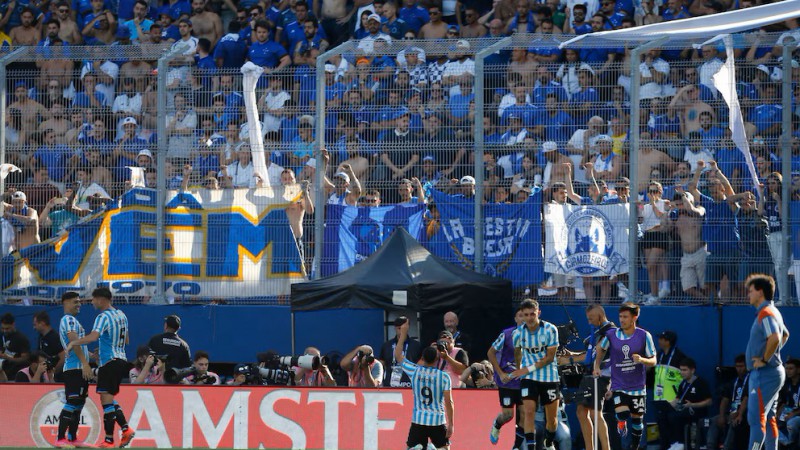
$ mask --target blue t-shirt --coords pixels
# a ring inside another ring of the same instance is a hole
[[[214,59],[222,59],[222,63],[221,68],[232,69],[238,69],[243,65],[247,58],[248,52],[247,42],[238,35],[232,34],[227,34],[219,40],[214,50]]]
[[[726,252],[738,249],[740,239],[736,214],[731,208],[726,200],[718,201],[714,201],[711,197],[701,194],[700,205],[704,207],[706,211],[702,230],[703,234],[703,238],[707,244],[708,250],[712,255],[717,252]]]
[[[405,21],[409,29],[414,30],[415,34],[418,33],[422,26],[430,21],[430,16],[426,9],[415,5],[411,7],[404,7],[399,10],[398,16]]]
[[[287,53],[283,46],[273,41],[268,40],[262,43],[257,42],[252,43],[248,52],[248,59],[255,64],[263,67],[274,68],[278,66],[282,57],[287,55]]]

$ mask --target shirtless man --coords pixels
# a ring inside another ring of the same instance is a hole
[[[22,115],[21,128],[25,131],[27,135],[37,130],[39,118],[47,115],[48,111],[43,105],[28,97],[28,90],[26,84],[21,81],[16,84],[14,92],[15,100],[9,107],[9,109],[16,109],[20,111]]]
[[[60,23],[60,28],[58,36],[65,42],[69,43],[71,45],[78,45],[83,41],[77,24],[72,17],[71,12],[70,3],[62,1],[57,4],[56,13],[55,15]]]
[[[314,1],[314,15],[319,14],[318,5],[321,4],[320,24],[329,40],[331,47],[335,47],[341,43],[350,39],[354,27],[351,24],[352,17],[363,7],[371,4],[373,0],[355,0],[349,12],[347,6],[349,2],[345,0]]]
[[[702,227],[706,210],[701,206],[695,204],[693,196],[684,190],[682,186],[677,186],[675,196],[669,207],[669,214],[664,214],[662,218],[662,226],[665,231],[676,231],[680,239],[683,255],[680,262],[681,268],[680,274],[682,288],[685,293],[699,299],[705,299],[704,288],[707,255],[706,244],[702,238]]]
[[[361,196],[362,190],[360,182],[349,165],[343,165],[342,170],[336,173],[332,182],[327,175],[327,169],[330,158],[327,149],[322,149],[322,156],[323,163],[321,169],[324,175],[323,184],[326,192],[329,196],[327,203],[343,205],[356,206],[358,198]]]
[[[476,38],[483,37],[488,34],[488,29],[478,21],[479,17],[479,13],[474,6],[468,6],[465,10],[465,24],[460,31],[460,37],[465,38]]]
[[[667,177],[671,177],[675,163],[667,154],[656,149],[651,137],[651,132],[642,132],[640,135],[640,148],[637,172],[638,192],[643,192],[648,186],[650,181],[649,179],[652,169],[657,168],[661,170],[662,176]]]
[[[337,173],[343,171],[344,165],[349,165],[358,179],[363,182],[367,182],[368,175],[370,169],[368,160],[359,154],[366,149],[362,149],[362,145],[364,145],[364,141],[354,136],[347,139],[345,143],[348,157],[345,161],[342,161],[337,169]]]
[[[304,230],[303,229],[303,221],[306,213],[313,214],[314,210],[310,185],[308,182],[302,182],[301,198],[284,209],[286,214],[300,253],[301,259],[305,266],[305,255],[303,239]],[[286,168],[281,174],[281,184],[285,186],[297,184],[293,170]]]
[[[148,77],[153,71],[152,65],[144,61],[136,59],[125,62],[120,68],[118,78],[123,80],[127,78],[135,79],[136,92],[144,92],[147,86]]]
[[[21,14],[21,25],[18,26],[11,29],[9,36],[11,38],[13,46],[36,46],[41,37],[41,28],[34,23],[35,16],[33,11],[29,8],[24,8]]]
[[[66,117],[64,105],[61,103],[53,103],[47,116],[48,119],[40,123],[38,130],[42,131],[50,129],[55,132],[56,144],[67,144],[65,136],[70,127],[70,122]]]
[[[82,30],[82,34],[88,37],[92,37],[105,44],[109,44],[115,41],[116,36],[115,31],[116,20],[110,11],[104,11],[95,16],[94,19],[87,23]]]
[[[26,205],[27,197],[23,191],[16,191],[11,196],[11,204],[4,203],[4,213],[3,217],[14,227],[15,233],[15,246],[17,250],[40,242],[39,233],[39,219],[37,211],[33,208]]]
[[[715,113],[711,106],[699,99],[700,92],[698,85],[690,84],[680,88],[668,106],[668,116],[673,117],[675,113],[681,114],[681,128],[683,136],[688,136],[689,132],[696,131],[701,128],[699,117],[701,113],[708,112],[715,118]]]
[[[219,15],[213,12],[208,9],[208,0],[192,0],[192,13],[191,20],[195,36],[199,39],[204,38],[208,39],[211,43],[213,48],[221,37],[223,33],[222,23]]]
[[[442,21],[442,9],[439,3],[433,3],[428,9],[430,20],[431,21],[421,27],[418,37],[420,39],[444,39],[447,34],[448,24]]]
[[[58,59],[51,57],[38,59],[35,64],[40,70],[38,79],[41,86],[45,86],[48,81],[52,79],[56,79],[61,87],[69,88],[71,86],[74,74],[75,61],[67,58]],[[51,41],[50,47],[62,46],[63,43],[59,37]]]
[[[547,161],[544,171],[543,178],[543,184],[545,188],[558,182],[563,183],[571,183],[572,179],[571,168],[571,162],[570,158],[558,152],[558,146],[556,142],[552,141],[547,141],[542,144],[542,153]]]

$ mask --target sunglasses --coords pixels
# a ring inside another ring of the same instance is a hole
[[[63,13],[67,13],[71,10],[67,9],[58,9],[58,12]]]
[[[656,189],[652,189],[648,190],[648,193],[655,194],[655,193],[659,193],[660,192]]]

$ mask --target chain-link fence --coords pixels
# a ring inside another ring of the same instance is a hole
[[[405,228],[435,256],[512,281],[519,296],[534,295],[545,301],[617,301],[625,296],[653,304],[742,302],[742,278],[757,270],[776,274],[781,291],[793,292],[789,277],[792,221],[789,200],[800,188],[800,153],[794,97],[799,70],[795,61],[780,62],[777,57],[793,53],[776,44],[778,36],[754,33],[734,36],[736,86],[756,176],[751,176],[744,154],[733,142],[728,125],[730,110],[712,77],[725,63],[724,45],[671,41],[635,51],[635,45],[588,38],[562,48],[570,36],[543,33],[477,39],[405,40],[370,38],[345,43],[320,56],[302,50],[276,59],[277,70],[267,70],[247,93],[241,70],[197,65],[181,46],[25,48],[5,57],[5,162],[22,169],[5,179],[8,218],[2,236],[13,236],[16,251],[4,261],[4,295],[8,300],[56,298],[63,289],[106,283],[130,301],[285,301],[288,283],[340,272],[372,254],[397,226]],[[25,214],[38,211],[38,245]],[[263,142],[263,169],[252,147],[254,138]]]

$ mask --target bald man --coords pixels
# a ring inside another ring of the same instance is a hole
[[[444,314],[444,328],[453,335],[454,345],[465,350],[469,355],[471,350],[471,337],[458,329],[459,321],[458,315],[454,312],[451,311]]]

